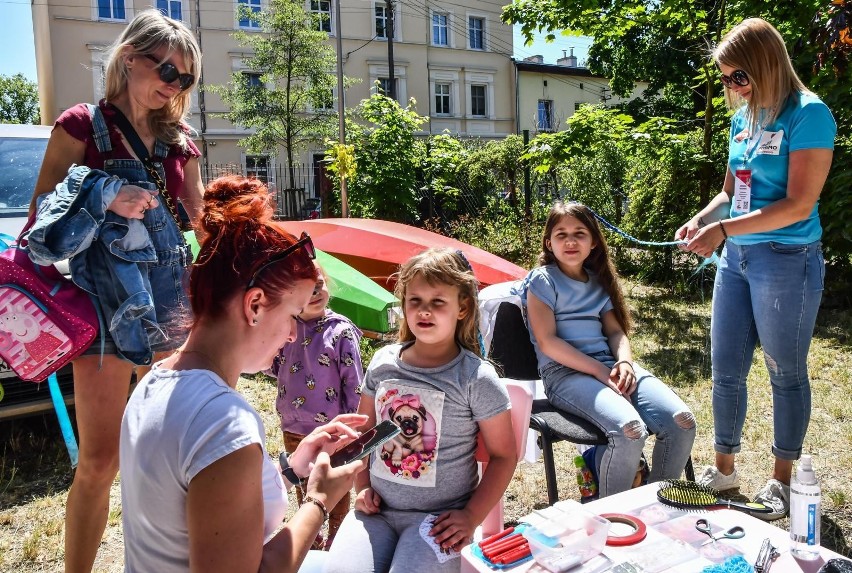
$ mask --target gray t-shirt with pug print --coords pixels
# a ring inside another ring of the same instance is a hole
[[[391,419],[402,429],[402,433],[379,449],[371,458],[371,486],[382,497],[383,505],[393,509],[435,512],[464,508],[478,482],[477,466],[474,457],[477,442],[478,422],[510,409],[508,394],[492,365],[464,349],[451,363],[435,368],[418,368],[407,364],[400,359],[400,352],[411,343],[389,345],[376,352],[367,370],[362,388],[362,400],[374,398],[377,420]]]

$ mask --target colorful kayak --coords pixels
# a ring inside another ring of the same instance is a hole
[[[291,233],[297,236],[303,231],[308,232],[317,248],[324,250],[368,276],[383,287],[392,290],[395,284],[393,277],[400,265],[412,256],[430,247],[448,247],[461,250],[469,260],[482,287],[523,278],[528,272],[515,264],[471,245],[422,229],[398,223],[380,220],[349,218],[332,218],[300,221],[280,221],[281,225]]]
[[[379,286],[372,280],[344,262],[318,249],[317,254],[317,261],[325,272],[330,295],[329,308],[347,317],[368,336],[377,337],[396,330],[398,326],[399,304],[394,295]],[[194,233],[190,231],[184,234],[195,258],[198,254],[199,248]]]

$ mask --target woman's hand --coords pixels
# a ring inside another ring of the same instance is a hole
[[[368,515],[378,513],[380,509],[381,499],[380,495],[371,488],[373,487],[368,487],[357,494],[355,502],[355,510]]]
[[[706,258],[711,257],[717,248],[725,241],[726,237],[722,229],[721,221],[714,224],[707,225],[699,230],[682,248],[687,251],[692,252],[702,257]]]
[[[595,374],[595,378],[604,385],[608,387],[621,396],[622,392],[618,385],[613,380],[611,374],[612,370],[602,363],[598,363],[600,366]]]
[[[341,414],[325,425],[319,426],[303,439],[295,450],[288,458],[289,463],[298,477],[304,477],[310,475],[312,465],[320,452],[331,453],[355,439],[361,434],[352,428],[364,425],[368,421],[368,416],[357,414]]]
[[[636,378],[635,373],[631,364],[627,362],[619,362],[611,369],[609,376],[610,381],[617,387],[623,396],[628,397],[636,390]]]
[[[454,549],[460,551],[464,545],[471,543],[476,525],[467,511],[462,510],[450,510],[439,515],[435,520],[429,534],[433,536],[436,543],[446,550]]]
[[[149,190],[133,185],[122,185],[114,199],[107,209],[122,217],[130,219],[143,219],[146,211],[157,207],[160,204],[157,198],[158,192]]]
[[[306,489],[306,494],[323,502],[328,509],[335,506],[345,494],[352,489],[356,475],[367,467],[368,460],[364,459],[351,462],[342,466],[331,467],[328,452],[320,451],[311,470]]]
[[[680,241],[690,241],[698,232],[703,226],[700,222],[700,217],[695,216],[677,230],[674,236],[675,240]],[[677,247],[682,250],[686,250],[686,244],[682,244]]]

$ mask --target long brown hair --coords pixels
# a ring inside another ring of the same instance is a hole
[[[109,50],[105,65],[106,101],[114,100],[127,90],[128,72],[124,56],[126,51],[130,50],[141,55],[151,55],[162,46],[166,46],[169,54],[176,53],[180,54],[188,67],[188,73],[194,75],[197,83],[201,70],[201,53],[194,35],[183,23],[164,16],[159,10],[151,8],[140,12],[127,26]],[[170,100],[160,109],[151,111],[148,116],[149,126],[155,137],[169,144],[176,144],[186,151],[188,144],[188,138],[184,122],[190,112],[192,85]]]
[[[742,70],[750,77],[751,97],[747,104],[747,112],[746,117],[752,132],[757,129],[758,123],[771,124],[783,110],[785,104],[790,96],[809,92],[794,70],[783,39],[779,32],[770,24],[761,18],[750,18],[744,20],[729,31],[714,50],[712,56],[716,63]],[[733,90],[724,88],[725,98],[729,109],[738,109],[746,101]]]
[[[478,299],[478,282],[462,252],[449,248],[433,248],[422,252],[408,260],[400,269],[394,293],[402,303],[403,317],[398,334],[398,342],[414,341],[416,338],[409,328],[405,319],[405,298],[407,286],[419,274],[431,285],[438,283],[459,287],[459,303],[466,302],[469,308],[466,316],[457,322],[455,336],[457,343],[482,358],[478,335],[479,316]]]
[[[573,217],[587,228],[595,245],[582,266],[595,275],[598,282],[609,296],[613,305],[616,318],[625,333],[629,334],[632,327],[632,319],[621,288],[618,275],[610,256],[605,238],[594,215],[589,208],[580,203],[556,201],[551,208],[545,226],[542,241],[542,249],[538,261],[541,266],[557,264],[557,260],[547,243],[554,229],[564,217]]]
[[[226,301],[245,292],[253,274],[277,254],[297,241],[295,237],[282,229],[273,219],[274,210],[271,197],[266,186],[258,180],[230,174],[209,183],[204,196],[205,202],[201,225],[207,235],[200,248],[198,259],[190,274],[189,289],[194,322],[203,317],[215,318],[223,315]],[[317,280],[317,271],[312,260],[304,250],[300,249],[259,273],[254,286],[260,287],[273,306],[279,303],[285,292],[297,281],[302,279]]]

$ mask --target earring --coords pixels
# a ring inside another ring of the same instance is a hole
[[[254,325],[258,324],[259,320],[255,318],[255,319],[252,320],[252,324]]]

